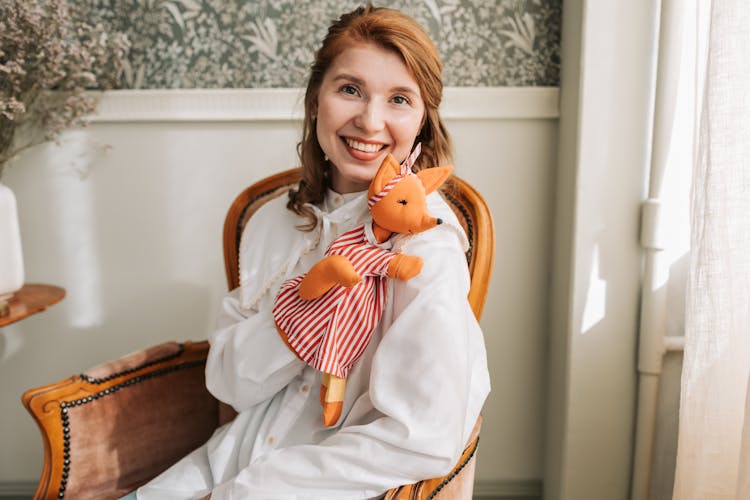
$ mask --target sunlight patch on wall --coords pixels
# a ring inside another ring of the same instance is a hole
[[[583,319],[581,332],[585,334],[595,325],[604,318],[606,311],[606,298],[607,286],[606,281],[600,278],[600,252],[598,243],[594,248],[592,258],[587,295],[583,315]]]
[[[47,164],[54,167],[59,165],[61,173],[52,179],[50,206],[56,232],[54,240],[59,242],[59,247],[61,271],[67,292],[66,301],[70,324],[78,328],[85,328],[100,324],[102,320],[101,285],[101,278],[96,229],[92,183],[89,174],[94,155],[87,131],[74,131],[65,134],[63,147],[50,147],[46,149]]]

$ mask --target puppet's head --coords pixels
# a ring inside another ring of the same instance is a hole
[[[373,231],[379,242],[385,241],[393,233],[415,234],[424,231],[442,223],[441,219],[430,216],[427,211],[426,196],[440,186],[451,174],[453,167],[449,166],[424,169],[415,174],[411,172],[409,164],[399,165],[392,156],[388,155],[381,165],[368,190],[368,202],[373,220]]]

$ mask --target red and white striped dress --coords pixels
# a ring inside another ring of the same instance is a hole
[[[385,300],[387,282],[386,273],[389,263],[397,255],[368,241],[364,225],[343,234],[333,241],[327,250],[326,255],[342,255],[348,259],[362,279],[359,283],[350,288],[335,284],[328,292],[313,300],[304,300],[299,296],[298,289],[304,275],[287,280],[283,283],[277,296],[273,311],[277,328],[300,359],[319,370],[339,377],[346,378],[352,366],[366,349],[373,331],[381,317]]]

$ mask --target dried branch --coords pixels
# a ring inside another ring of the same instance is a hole
[[[85,90],[104,90],[113,88],[122,76],[123,66],[130,45],[125,35],[120,33],[110,33],[101,25],[90,25],[80,20],[84,16],[74,16],[73,8],[63,0],[0,0],[0,178],[7,162],[24,150],[41,142],[56,140],[64,129],[86,123],[86,117],[96,108],[96,98]]]

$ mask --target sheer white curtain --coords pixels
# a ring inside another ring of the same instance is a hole
[[[699,0],[709,23],[698,144],[692,187],[691,250],[686,307],[685,346],[682,379],[677,464],[673,499],[750,499],[750,2],[746,0],[713,0],[709,5]]]

